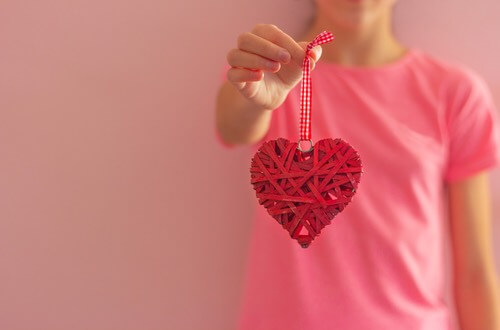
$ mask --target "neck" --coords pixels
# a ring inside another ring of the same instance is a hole
[[[322,45],[322,53],[321,60],[347,66],[379,66],[396,61],[405,55],[407,51],[406,47],[396,40],[391,29],[390,13],[383,15],[376,21],[364,26],[350,27],[345,27],[337,24],[330,19],[324,14],[320,12],[315,18],[313,23],[309,29],[304,35],[302,40],[311,41],[316,35],[325,30],[329,30],[335,35],[334,42]]]

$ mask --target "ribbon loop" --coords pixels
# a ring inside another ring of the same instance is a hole
[[[328,31],[323,31],[314,38],[306,47],[306,55],[303,62],[303,71],[301,85],[300,112],[300,116],[299,141],[304,140],[311,140],[311,114],[312,92],[312,87],[310,73],[310,53],[313,47],[332,41],[335,37]]]

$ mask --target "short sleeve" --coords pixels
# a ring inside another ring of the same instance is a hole
[[[214,122],[214,131],[215,137],[218,143],[222,146],[228,149],[230,149],[234,148],[234,144],[230,144],[223,140]],[[227,79],[227,71],[230,67],[230,65],[226,63],[220,71],[219,76],[219,82],[222,83],[226,81]]]
[[[500,125],[499,116],[489,89],[485,81],[475,72],[469,68],[461,67],[456,72],[448,77],[447,98],[447,116],[446,120],[448,136],[448,160],[444,175],[444,180],[449,182],[464,179],[483,170],[490,169],[500,164]]]

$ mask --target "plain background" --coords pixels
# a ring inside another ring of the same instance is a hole
[[[247,171],[250,156],[246,147],[226,151],[217,144],[214,135],[214,101],[226,52],[234,46],[237,35],[259,23],[274,23],[292,35],[299,33],[312,14],[310,0],[210,0],[173,1],[147,0],[57,0],[35,1],[3,0],[0,4],[0,328],[5,330],[120,329],[231,330],[238,308],[253,199]],[[500,2],[492,0],[475,1],[457,0],[401,0],[396,9],[395,29],[403,41],[446,59],[459,61],[478,71],[487,81],[498,105],[500,100],[500,43],[498,39]],[[492,175],[495,238],[500,238],[500,175],[496,169]],[[500,257],[500,246],[496,243],[497,265]]]

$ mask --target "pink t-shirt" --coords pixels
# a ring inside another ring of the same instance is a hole
[[[376,68],[351,68],[320,60],[313,72],[312,133],[313,141],[328,137],[345,139],[358,151],[363,163],[363,172],[357,193],[345,210],[336,217],[306,249],[301,248],[255,199],[255,213],[247,266],[244,294],[238,321],[238,330],[366,330],[375,329],[438,330],[452,329],[451,311],[445,300],[446,282],[445,242],[447,237],[445,183],[461,179],[500,164],[500,140],[498,116],[488,88],[482,78],[469,68],[434,57],[413,47],[404,57],[396,62]],[[298,140],[300,83],[290,93],[282,106],[274,111],[270,128],[263,140],[285,137],[293,141]],[[252,155],[260,145],[260,141],[250,147]],[[216,131],[215,135],[224,146],[232,148],[223,142]]]

